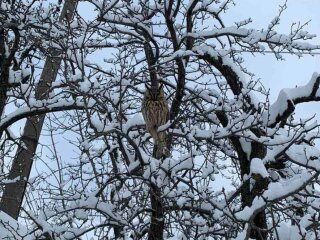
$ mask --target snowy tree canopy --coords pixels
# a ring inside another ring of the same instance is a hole
[[[278,13],[266,28],[251,28],[252,19],[239,19],[235,16],[231,25],[226,23],[225,15],[230,8],[236,8],[238,1],[202,0],[167,0],[161,1],[135,0],[33,1],[25,0],[7,1],[0,1],[0,95],[1,173],[0,236],[15,239],[145,239],[153,240],[172,239],[320,239],[319,217],[320,203],[319,187],[320,157],[317,141],[320,135],[319,124],[314,117],[302,119],[295,115],[296,106],[320,99],[320,73],[305,72],[306,85],[282,89],[273,103],[269,101],[269,92],[254,74],[254,66],[247,66],[242,53],[273,54],[276,60],[284,60],[287,53],[299,57],[320,50],[320,44],[314,44],[315,35],[307,31],[308,24],[295,23],[284,35],[276,30],[287,7],[286,2],[280,6]],[[154,85],[162,83],[169,108],[169,121],[157,130],[167,132],[167,146],[170,151],[170,157],[156,158],[154,140],[146,129],[141,109],[146,84]],[[25,199],[16,210],[19,219],[7,209],[15,200],[7,198],[15,191]],[[16,158],[23,151],[29,160],[23,158],[22,165]],[[79,5],[87,7],[86,12],[79,10]],[[27,120],[24,132],[20,130]],[[41,132],[40,140],[35,136]]]

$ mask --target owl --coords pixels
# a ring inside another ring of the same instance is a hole
[[[169,114],[168,105],[165,96],[163,88],[163,84],[160,84],[160,86],[148,86],[146,83],[146,89],[143,100],[142,105],[142,112],[146,125],[146,129],[151,135],[154,140],[154,144],[156,145],[156,158],[166,157],[170,154],[166,144],[167,136],[164,131],[158,132],[157,128],[167,123],[168,117],[168,112]]]

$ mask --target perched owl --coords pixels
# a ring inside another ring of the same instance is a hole
[[[157,130],[159,126],[166,124],[168,117],[168,106],[163,89],[163,84],[160,84],[160,87],[154,86],[150,86],[146,85],[146,89],[142,105],[142,112],[146,125],[147,130],[151,135],[154,140],[156,146],[156,158],[166,157],[170,154],[166,145],[166,135],[165,131],[159,132]]]

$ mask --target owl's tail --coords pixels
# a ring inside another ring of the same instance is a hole
[[[156,153],[156,158],[159,159],[163,157],[167,157],[171,155],[170,154],[168,147],[167,149],[167,134],[164,132],[158,132],[158,143]]]

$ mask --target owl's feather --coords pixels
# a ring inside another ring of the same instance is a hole
[[[146,89],[142,105],[142,112],[146,125],[147,130],[151,135],[154,140],[154,144],[157,146],[156,157],[160,158],[164,156],[167,157],[169,153],[166,145],[167,141],[167,136],[164,131],[160,132],[157,131],[159,127],[167,123],[168,117],[168,106],[163,89],[163,86],[158,87],[150,87],[146,86]]]

